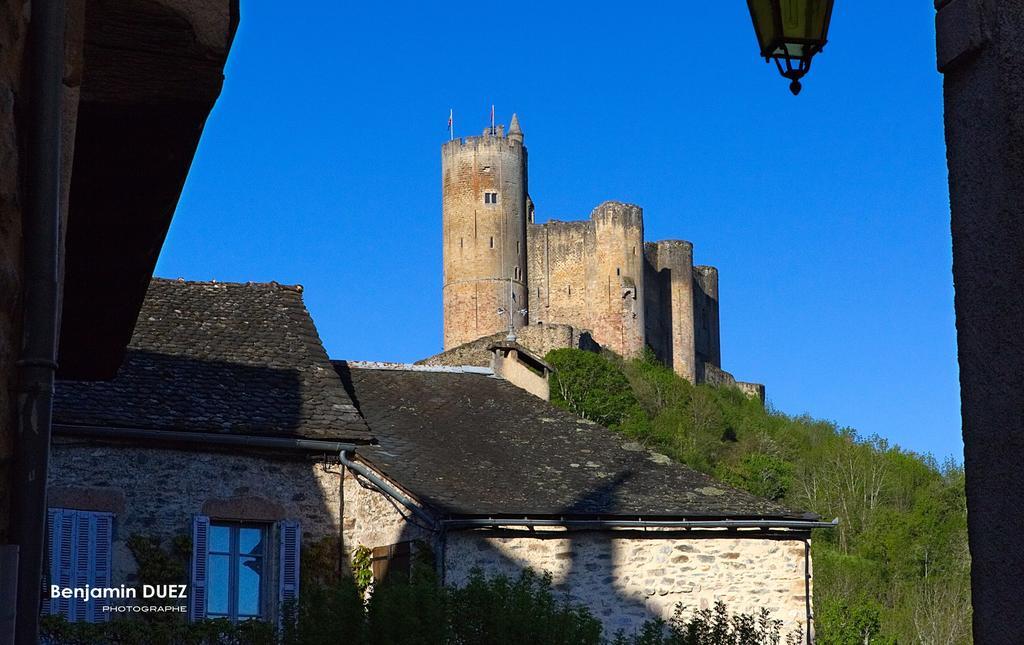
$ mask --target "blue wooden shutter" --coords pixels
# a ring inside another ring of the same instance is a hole
[[[58,515],[59,527],[57,533],[56,560],[56,575],[53,583],[63,588],[73,587],[73,571],[75,515],[73,511],[62,510]],[[71,599],[59,598],[53,604],[54,613],[62,615],[69,620],[73,620]]]
[[[78,588],[84,588],[89,585],[91,569],[90,556],[93,552],[91,525],[91,514],[86,512],[72,512],[74,519],[73,560],[73,574],[74,586]],[[88,620],[87,611],[87,600],[82,598],[72,598],[71,603],[71,614],[68,620],[75,621],[84,621]]]
[[[90,585],[95,588],[110,587],[113,516],[108,513],[93,513],[90,522],[90,529],[93,545],[93,561],[90,571],[92,575]],[[106,601],[98,599],[90,602],[90,614],[87,619],[91,622],[107,622],[110,617],[110,613],[101,610]]]
[[[201,515],[195,515],[193,521],[192,544],[191,583],[189,592],[190,606],[190,619],[196,621],[205,619],[207,603],[208,547],[209,517]]]
[[[50,585],[59,583],[60,548],[62,541],[61,533],[62,523],[62,509],[50,508],[48,512],[47,528],[48,544],[48,554],[47,573],[43,595],[42,614],[49,615],[58,613],[58,601],[50,599]]]
[[[297,599],[299,591],[299,582],[300,566],[299,562],[300,548],[300,530],[298,522],[286,520],[279,523],[280,547],[279,603]]]

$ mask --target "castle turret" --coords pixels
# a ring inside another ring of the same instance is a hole
[[[508,138],[513,141],[516,141],[522,144],[524,140],[524,136],[520,126],[517,114],[513,113],[509,126],[508,134]]]
[[[642,209],[634,205],[611,201],[602,203],[592,213],[595,241],[592,273],[588,282],[588,297],[590,301],[591,317],[590,322],[595,340],[623,356],[631,358],[640,355],[645,345],[643,218]]]
[[[482,136],[451,140],[442,147],[444,346],[446,350],[487,335],[508,330],[511,311],[513,327],[519,328],[527,324],[528,314],[520,313],[528,307],[526,247],[527,198],[527,153],[518,119],[514,116],[506,138],[503,128],[487,129]]]
[[[648,288],[658,290],[658,297],[647,299],[647,327],[648,341],[659,357],[677,373],[693,383],[697,383],[701,372],[695,352],[695,335],[693,245],[689,241],[675,240],[663,240],[645,245],[645,253],[652,281]]]
[[[711,266],[695,266],[693,270],[695,283],[694,292],[695,350],[698,361],[712,364],[717,367],[721,367],[721,356],[719,314],[719,279],[718,270]]]

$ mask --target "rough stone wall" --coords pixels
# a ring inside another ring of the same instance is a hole
[[[743,382],[737,381],[736,386],[742,392],[749,398],[756,399],[763,405],[766,403],[766,389],[764,384],[748,382]]]
[[[541,323],[529,325],[517,330],[518,342],[540,357],[544,357],[550,350],[564,348],[574,348],[600,352],[601,347],[596,343],[588,332],[569,325]],[[507,336],[507,332],[500,332],[473,341],[417,362],[423,365],[458,367],[465,366],[491,367],[492,352],[487,349],[492,345],[504,341]]]
[[[710,363],[703,364],[703,382],[718,387],[733,387],[738,389],[745,395],[750,398],[757,399],[763,404],[765,403],[766,391],[764,384],[737,381],[732,374]]]
[[[306,460],[291,460],[223,452],[200,452],[148,447],[96,445],[61,439],[54,443],[49,476],[50,494],[59,493],[52,501],[77,500],[79,510],[111,510],[110,504],[121,505],[122,510],[115,515],[112,584],[132,583],[136,564],[125,542],[133,534],[169,539],[182,534],[190,535],[192,516],[200,513],[230,519],[248,519],[266,521],[289,519],[300,521],[303,542],[315,541],[331,535],[338,535],[341,528],[341,486],[339,466],[326,466]]]
[[[643,238],[642,212],[640,207],[608,201],[594,210],[589,221],[553,222],[528,227],[528,251],[530,271],[531,320],[549,323],[562,323],[589,330],[599,344],[627,357],[637,356],[643,349],[645,330]]]
[[[542,224],[531,224],[528,228],[529,285],[531,321],[545,324],[562,323],[585,329],[592,329],[588,296],[588,270],[595,251],[594,229],[591,221],[562,222],[557,220]]]
[[[22,309],[22,209],[26,197],[22,190],[22,166],[19,151],[26,143],[18,138],[26,136],[31,110],[23,85],[23,72],[27,70],[27,34],[30,4],[13,0],[0,0],[0,71],[0,302],[5,303],[0,309],[0,544],[7,541],[9,507],[10,465],[17,422],[14,396],[17,385],[16,361],[20,350]],[[61,231],[65,231],[83,61],[82,52],[85,0],[69,0],[66,7],[61,150]]]
[[[0,302],[4,303],[0,310],[0,543],[7,543],[11,476],[11,462],[16,425],[14,393],[16,374],[15,363],[20,346],[21,330],[21,198],[19,188],[19,130],[15,112],[20,92],[22,67],[26,35],[28,6],[19,0],[0,0],[0,53],[0,122]]]
[[[693,268],[694,286],[695,349],[698,363],[698,371],[701,371],[703,363],[709,363],[715,366],[721,366],[721,357],[719,323],[718,276],[717,268],[707,266],[697,266]]]
[[[395,501],[349,470],[345,469],[342,491],[344,501],[342,535],[344,556],[347,561],[351,561],[352,551],[361,546],[372,548],[392,545],[400,542],[414,540],[424,540],[433,545],[431,532],[416,524],[423,524],[413,516],[409,510],[397,505]]]
[[[698,382],[698,369],[695,350],[694,325],[693,258],[693,248],[690,242],[678,240],[663,240],[645,246],[645,256],[650,268],[646,272],[658,275],[658,291],[662,300],[658,302],[648,298],[645,304],[651,314],[657,313],[659,322],[648,321],[647,328],[658,334],[658,342],[652,345],[656,352],[660,346],[669,352],[656,355],[678,374],[694,383]]]
[[[637,206],[615,202],[605,202],[596,208],[591,217],[595,227],[596,248],[588,282],[588,293],[592,307],[591,326],[595,340],[627,358],[637,357],[644,350],[644,290],[643,223],[642,210]]]
[[[527,282],[526,249],[527,151],[518,138],[508,139],[500,133],[450,141],[442,147],[443,243],[444,272],[443,291],[444,346],[447,350],[473,340],[508,328],[508,318],[497,313],[499,309],[513,310],[515,327],[525,326],[528,318],[516,312],[527,306],[526,286]],[[486,203],[485,194],[497,193],[497,203]],[[517,302],[510,303],[510,280]]]
[[[796,629],[806,636],[810,584],[805,569],[810,563],[805,542],[799,539],[780,539],[701,536],[695,537],[665,532],[520,532],[466,531],[450,533],[445,540],[445,581],[449,584],[464,584],[473,568],[515,575],[524,566],[551,573],[557,589],[568,593],[572,601],[586,605],[604,624],[608,636],[621,629],[630,634],[651,618],[671,618],[678,603],[692,610],[711,607],[717,599],[725,602],[731,612],[755,612],[764,607],[784,622],[784,635]]]
[[[978,643],[1024,643],[1024,612],[1020,612],[1020,600],[1024,595],[1024,552],[1019,545],[1024,529],[1024,375],[1024,279],[1024,10],[1020,0],[938,0],[936,24],[938,68],[944,75],[945,129],[949,175],[953,269],[971,566],[974,641]]]

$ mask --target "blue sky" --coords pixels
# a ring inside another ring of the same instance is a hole
[[[932,2],[837,1],[830,40],[795,99],[775,70],[760,60],[745,3],[409,3],[243,2],[241,24],[227,65],[225,89],[209,120],[158,266],[158,276],[299,284],[332,357],[412,362],[441,349],[440,155],[449,108],[454,109],[457,135],[479,134],[493,102],[500,122],[519,112],[530,153],[530,191],[540,220],[582,218],[606,198],[636,203],[644,207],[647,239],[682,238],[695,243],[695,260],[720,269],[723,364],[739,378],[766,383],[771,404],[791,414],[809,413],[941,458],[962,455],[940,74],[935,71]]]

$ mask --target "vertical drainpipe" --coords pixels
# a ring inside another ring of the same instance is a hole
[[[16,494],[12,496],[12,540],[20,549],[15,637],[17,645],[34,645],[39,642],[38,631],[45,541],[46,487],[60,302],[59,288],[62,85],[64,58],[65,3],[60,0],[32,1],[29,29],[28,88],[30,121],[26,151],[27,166],[22,180],[28,199],[23,215],[24,293],[23,304],[23,345],[19,361],[18,424],[15,452],[14,487]]]
[[[806,642],[808,645],[813,643],[813,634],[814,636],[813,621],[812,592],[811,581],[812,574],[811,567],[811,546],[810,539],[805,539],[805,570],[804,574],[805,580],[806,629]]]

